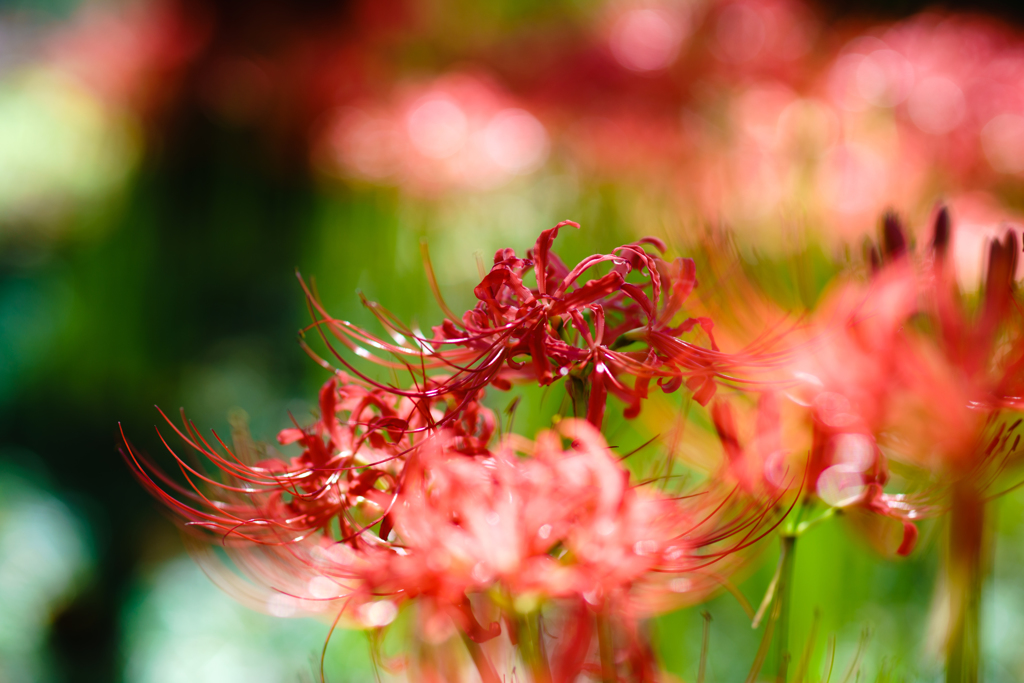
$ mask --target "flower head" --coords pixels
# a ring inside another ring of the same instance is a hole
[[[202,471],[168,447],[189,483],[198,489],[191,492],[181,488],[145,458],[128,447],[129,463],[146,486],[186,519],[189,525],[223,535],[225,541],[275,545],[299,542],[312,533],[336,533],[342,538],[363,539],[365,530],[383,521],[392,505],[406,460],[423,438],[422,433],[444,418],[447,406],[443,400],[430,403],[392,395],[342,374],[328,381],[319,392],[320,415],[310,426],[283,429],[276,438],[281,445],[299,444],[302,454],[289,459],[267,447],[262,453],[242,453],[237,446],[234,451],[217,438],[226,455],[222,454],[200,435],[190,422],[184,422],[184,431],[168,421],[187,446],[205,456],[222,477]],[[482,452],[494,431],[495,418],[490,411],[474,403],[450,423],[450,449],[468,455]],[[211,498],[200,492],[204,483],[220,494]],[[168,493],[164,487],[183,496],[185,502]]]
[[[1003,417],[1005,411],[1019,409],[1024,340],[1012,289],[1019,245],[1013,230],[990,244],[984,289],[973,313],[957,286],[951,256],[954,235],[948,212],[943,207],[936,214],[929,254],[917,262],[899,217],[891,213],[883,218],[880,244],[869,249],[871,272],[869,282],[841,281],[809,322],[799,347],[773,393],[761,396],[753,438],[745,446],[730,405],[718,402],[711,411],[732,479],[749,493],[780,486],[780,472],[805,470],[809,492],[826,505],[844,511],[891,551],[907,555],[918,539],[913,520],[940,509],[936,493],[967,479],[987,488],[1013,455],[1019,442],[1013,437],[1020,422]],[[890,478],[890,460],[900,461],[909,474],[914,495],[884,492]],[[784,438],[778,399],[806,425],[807,440]]]
[[[663,245],[652,237],[586,258],[569,269],[551,250],[564,223],[544,232],[523,258],[504,248],[474,292],[478,303],[462,316],[448,315],[429,337],[409,328],[380,306],[367,302],[393,339],[387,342],[328,314],[307,288],[315,328],[347,371],[337,370],[320,391],[317,419],[279,432],[278,445],[299,450],[292,458],[270,447],[252,448],[248,439],[214,449],[188,421],[174,432],[212,465],[212,473],[171,451],[188,485],[180,485],[129,446],[125,456],[142,483],[184,520],[196,537],[219,540],[232,560],[226,565],[201,544],[193,544],[213,575],[251,605],[276,613],[333,612],[370,628],[387,626],[404,603],[416,603],[418,638],[437,645],[460,632],[468,642],[519,638],[525,619],[554,618],[568,635],[545,660],[559,680],[570,681],[595,664],[587,662],[594,635],[618,652],[600,665],[606,670],[620,659],[647,678],[654,669],[651,649],[638,625],[643,616],[706,597],[738,562],[741,551],[775,528],[779,495],[767,505],[735,498],[713,486],[692,495],[666,490],[671,478],[638,483],[599,433],[609,393],[626,403],[626,417],[637,415],[652,379],[667,393],[686,383],[700,403],[708,403],[725,368],[737,366],[740,358],[717,350],[709,318],[682,315],[697,281],[692,259],[662,260]],[[496,418],[481,402],[488,387],[508,388],[513,381],[548,385],[566,379],[572,399],[586,398],[586,420],[566,418],[531,441],[511,433],[495,443]],[[395,386],[372,379],[334,345],[338,342],[357,357],[410,375],[409,386]],[[698,328],[704,331],[710,348],[680,338]],[[482,653],[469,645],[483,677],[493,680]],[[612,642],[601,623],[613,612],[617,617]]]
[[[579,225],[569,220],[541,233],[532,249],[520,258],[511,248],[497,251],[491,269],[474,289],[478,304],[459,317],[444,304],[427,263],[432,286],[448,316],[428,337],[410,329],[377,304],[367,302],[395,341],[386,341],[330,316],[308,290],[317,329],[326,330],[360,358],[410,373],[414,386],[409,389],[377,385],[386,390],[416,398],[452,395],[475,401],[487,386],[505,389],[517,382],[532,382],[544,386],[566,378],[573,398],[594,426],[601,426],[609,393],[626,403],[625,416],[636,417],[653,381],[665,392],[673,392],[685,383],[699,403],[706,404],[714,395],[719,378],[735,380],[725,372],[757,362],[743,354],[726,354],[717,349],[710,317],[681,317],[697,281],[693,259],[679,258],[670,262],[648,251],[664,252],[664,244],[652,237],[619,247],[611,253],[590,255],[570,269],[551,250],[560,228]],[[702,330],[710,347],[681,338],[696,329]],[[351,372],[359,371],[332,346],[335,357]],[[595,272],[603,266],[609,271],[602,275]]]

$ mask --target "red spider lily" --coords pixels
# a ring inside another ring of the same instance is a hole
[[[720,584],[719,574],[735,566],[736,553],[772,529],[763,511],[726,520],[725,502],[711,497],[685,498],[669,496],[650,485],[636,485],[594,426],[582,420],[563,420],[556,431],[542,432],[532,444],[514,435],[505,440],[486,458],[467,458],[446,448],[444,435],[437,436],[408,462],[400,496],[393,509],[395,553],[375,556],[381,563],[366,577],[371,593],[417,599],[429,606],[425,618],[434,623],[439,612],[472,640],[488,640],[501,634],[500,623],[481,624],[465,596],[490,595],[509,625],[519,622],[532,605],[548,602],[556,611],[562,637],[551,649],[551,660],[543,666],[552,681],[571,681],[594,664],[586,664],[591,642],[609,613],[615,613],[616,658],[628,663],[636,680],[652,680],[654,662],[637,622],[650,614],[701,599]]]
[[[947,610],[945,641],[947,677],[951,680],[976,680],[980,661],[978,630],[986,539],[985,524],[986,503],[998,494],[991,490],[1008,466],[1019,460],[1020,435],[1015,433],[1022,421],[1011,414],[1022,409],[1021,390],[1024,386],[1024,330],[1014,290],[1021,242],[1014,228],[989,244],[983,288],[976,313],[969,310],[957,285],[951,254],[958,246],[948,212],[941,208],[936,215],[929,263],[915,273],[897,220],[887,220],[885,258],[878,258],[877,278],[907,278],[913,281],[919,305],[911,309],[912,317],[903,317],[893,356],[897,369],[885,390],[892,411],[880,426],[890,432],[887,441],[893,441],[893,454],[925,470],[946,494],[942,502],[949,515],[945,602]]]
[[[204,455],[221,473],[220,479],[192,466],[167,445],[193,490],[181,486],[128,446],[127,460],[144,485],[192,525],[223,535],[224,541],[278,545],[299,542],[311,534],[319,532],[360,543],[369,528],[381,522],[380,536],[386,537],[390,522],[385,518],[393,503],[405,460],[423,438],[419,435],[444,417],[447,406],[440,402],[418,402],[360,384],[341,374],[324,385],[319,396],[320,418],[310,426],[285,429],[277,437],[282,445],[298,443],[304,448],[299,456],[286,460],[277,453],[251,464],[216,437],[226,456],[201,437],[190,422],[185,422],[184,431],[170,424],[188,447]],[[494,431],[494,414],[474,403],[465,407],[458,420],[451,420],[452,450],[469,455],[482,452]],[[208,497],[206,490],[218,491],[221,496]]]
[[[369,304],[394,339],[387,343],[348,323],[327,317],[315,296],[307,289],[315,329],[354,377],[340,371],[320,390],[320,417],[309,427],[294,426],[278,434],[280,444],[301,446],[301,455],[288,459],[272,451],[257,457],[217,440],[226,455],[202,438],[189,421],[174,431],[219,470],[214,476],[171,451],[189,485],[180,485],[128,447],[125,458],[145,486],[197,531],[220,537],[236,569],[207,561],[214,576],[252,605],[275,613],[332,609],[367,626],[382,627],[393,619],[401,602],[416,601],[422,638],[429,643],[445,642],[460,632],[485,682],[500,680],[479,643],[504,635],[524,639],[523,619],[537,618],[539,606],[565,620],[566,637],[545,655],[539,628],[532,637],[537,680],[569,681],[596,664],[587,662],[595,635],[600,643],[602,678],[628,666],[636,680],[652,680],[655,664],[640,622],[648,614],[707,596],[744,550],[774,528],[778,498],[767,505],[742,501],[737,515],[733,495],[670,496],[651,483],[636,485],[598,431],[609,392],[627,401],[627,416],[636,414],[653,378],[668,393],[686,381],[701,403],[711,399],[722,366],[738,362],[715,347],[709,319],[679,316],[696,283],[694,262],[684,258],[670,264],[644,250],[663,246],[652,238],[589,257],[570,270],[550,250],[561,224],[543,233],[525,259],[506,249],[497,253],[494,267],[475,290],[479,303],[459,319],[450,313],[430,338],[408,329],[380,306]],[[479,404],[487,387],[527,380],[545,386],[565,376],[588,397],[587,421],[567,420],[532,443],[512,435],[492,449],[495,417]],[[390,368],[407,370],[414,381],[405,389],[369,380],[332,347],[328,332],[356,355]],[[708,334],[710,350],[678,338],[698,325]],[[611,271],[585,280],[587,270],[606,263]],[[523,280],[531,268],[537,283],[531,288]],[[636,343],[647,346],[639,351],[622,350]]]
[[[551,652],[552,681],[571,681],[584,669],[600,615],[614,608],[620,657],[650,681],[654,664],[636,621],[654,611],[699,599],[721,583],[717,575],[733,566],[735,554],[765,533],[770,518],[761,513],[723,521],[726,501],[712,502],[712,496],[682,498],[631,483],[629,474],[593,426],[578,420],[562,420],[557,432],[543,432],[533,444],[512,435],[492,451],[481,450],[479,441],[455,430],[416,432],[425,419],[412,399],[390,397],[351,381],[330,380],[320,393],[321,416],[311,427],[283,429],[277,440],[302,445],[304,452],[294,458],[268,457],[251,466],[223,443],[226,458],[204,441],[189,422],[178,434],[223,472],[217,480],[174,455],[194,491],[178,485],[128,447],[127,458],[142,483],[191,525],[220,535],[244,581],[200,549],[215,577],[254,606],[277,613],[283,609],[316,612],[332,607],[368,626],[382,626],[393,619],[397,603],[415,599],[420,606],[421,628],[432,642],[452,628],[479,643],[500,635],[501,625],[480,617],[469,597],[486,596],[511,627],[530,606],[549,601],[566,622],[565,637]]]
[[[970,312],[957,286],[950,253],[956,246],[948,212],[942,208],[936,216],[930,259],[915,267],[902,228],[894,215],[885,219],[883,249],[874,252],[875,269],[869,289],[858,295],[852,287],[845,290],[851,304],[843,337],[845,363],[832,363],[832,373],[816,375],[841,395],[831,420],[859,420],[872,433],[895,432],[900,442],[893,444],[893,454],[945,481],[969,476],[990,457],[991,425],[1001,411],[1020,409],[1024,377],[1024,339],[1019,308],[1013,294],[1019,239],[1012,229],[990,244],[984,287],[977,313]],[[1008,439],[1010,430],[999,434],[996,443]]]
[[[838,428],[827,420],[836,413],[828,401],[845,401],[840,395],[823,392],[820,400],[810,408],[811,446],[804,461],[791,448],[785,450],[777,395],[770,393],[762,394],[759,400],[754,438],[745,446],[741,441],[732,404],[719,400],[712,407],[712,418],[726,457],[725,472],[748,496],[778,495],[792,486],[794,472],[801,472],[809,484],[805,504],[815,500],[854,516],[883,551],[906,555],[913,551],[918,535],[917,529],[911,520],[917,513],[903,502],[903,496],[883,493],[889,476],[886,460],[871,434],[846,424]],[[897,533],[900,528],[898,539],[891,548],[888,544]],[[872,513],[882,517],[874,518],[858,513]],[[887,520],[899,522],[894,530]]]
[[[630,485],[628,471],[617,461],[598,432],[586,422],[565,419],[557,432],[542,432],[532,446],[516,437],[505,441],[486,458],[467,458],[442,446],[444,442],[435,437],[432,448],[422,448],[407,466],[404,484],[393,512],[396,534],[405,546],[429,552],[426,560],[413,554],[395,557],[396,569],[385,576],[417,575],[416,580],[398,579],[400,585],[451,586],[458,595],[468,590],[481,590],[497,580],[513,594],[536,593],[556,597],[612,595],[628,587],[655,567],[684,571],[701,539],[683,532],[699,526],[693,511],[673,499]],[[573,438],[571,448],[563,450],[561,437]],[[516,450],[525,449],[530,457],[520,458]]]
[[[507,248],[497,251],[491,270],[474,290],[479,303],[459,318],[437,296],[448,317],[429,338],[406,327],[378,304],[369,304],[395,341],[384,341],[344,321],[331,318],[307,287],[315,328],[326,329],[355,355],[392,369],[409,371],[417,385],[408,390],[377,384],[385,390],[411,397],[454,395],[474,400],[487,385],[506,389],[512,382],[531,381],[544,386],[562,378],[571,378],[574,399],[585,399],[587,420],[600,427],[609,393],[626,403],[626,417],[636,417],[654,379],[665,393],[675,391],[685,382],[698,402],[706,404],[716,392],[716,379],[734,380],[725,370],[753,365],[754,354],[727,354],[718,350],[712,335],[713,321],[704,317],[678,318],[697,282],[693,260],[681,258],[670,263],[645,251],[647,246],[663,252],[661,241],[651,237],[617,248],[610,254],[590,255],[570,270],[551,250],[560,228],[579,225],[569,220],[543,232],[524,258]],[[699,326],[707,334],[711,349],[679,337]],[[327,345],[348,371],[359,372],[322,335]],[[587,272],[603,263],[611,266],[609,273],[585,279]],[[525,282],[530,270],[537,281],[533,288]],[[431,376],[427,371],[445,371],[445,377]]]
[[[851,513],[872,512],[902,523],[901,540],[876,517],[853,515],[873,529],[873,537],[886,537],[900,555],[910,553],[918,534],[911,520],[943,508],[937,505],[934,486],[955,488],[967,480],[972,488],[987,488],[1009,462],[1019,442],[1013,438],[1015,428],[1000,417],[1002,410],[1019,409],[1024,355],[1019,316],[1011,290],[1019,247],[1013,231],[991,245],[985,286],[978,314],[969,313],[957,288],[950,257],[952,234],[948,212],[944,209],[937,213],[931,258],[916,266],[901,224],[893,214],[884,218],[881,248],[870,250],[873,272],[867,287],[848,282],[838,286],[809,325],[809,340],[788,367],[793,380],[786,395],[807,411],[812,435],[805,466],[811,491],[823,502]],[[753,448],[743,448],[729,408],[719,404],[712,413],[734,478],[749,490],[761,485],[770,488],[781,461],[794,462],[794,457],[773,455],[779,440],[778,412],[762,406]],[[889,479],[887,455],[920,470],[925,489],[910,497],[882,492]]]
[[[876,442],[889,416],[894,399],[889,393],[904,367],[900,359],[902,326],[913,310],[916,294],[911,281],[899,274],[877,278],[867,292],[856,286],[841,287],[811,325],[811,341],[789,367],[798,384],[786,394],[802,408],[811,435],[806,459],[788,455],[789,466],[805,468],[811,496],[830,507],[840,509],[867,529],[868,536],[882,551],[906,555],[912,551],[919,533],[911,520],[921,512],[899,495],[883,493],[890,476],[886,458]],[[771,442],[778,443],[778,411],[766,416],[762,410],[758,427],[770,430]],[[716,419],[716,425],[725,442],[732,440],[728,420]],[[778,457],[772,466],[779,468]]]
[[[545,126],[499,83],[480,75],[456,72],[447,74],[414,88],[391,84],[393,94],[384,101],[358,101],[359,108],[346,107],[333,114],[321,139],[315,143],[327,169],[370,182],[400,185],[405,191],[420,195],[435,195],[454,190],[487,190],[506,184],[514,178],[532,173],[545,162],[550,146]]]

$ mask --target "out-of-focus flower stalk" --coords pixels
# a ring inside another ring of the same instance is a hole
[[[788,649],[789,623],[792,581],[795,564],[796,535],[784,533],[781,538],[781,549],[779,582],[777,588],[777,599],[779,603],[779,613],[775,636],[776,644],[777,681],[781,683],[787,682],[788,667],[791,657]]]
[[[501,680],[496,671],[493,665],[487,657],[480,644],[463,634],[462,640],[470,655],[481,679],[481,683],[500,683]]]
[[[983,565],[985,553],[985,501],[982,493],[970,482],[960,482],[953,488],[949,524],[949,536],[947,566],[947,583],[949,607],[949,631],[946,646],[946,683],[973,683],[979,680],[980,658],[980,631],[981,591],[983,580]]]
[[[618,679],[614,654],[613,635],[611,623],[607,605],[597,615],[597,630],[601,671],[601,683],[615,683]]]
[[[535,683],[550,683],[552,678],[544,645],[543,636],[543,628],[540,612],[538,611],[518,617],[517,633],[521,655],[529,670]]]

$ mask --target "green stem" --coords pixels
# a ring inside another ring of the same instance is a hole
[[[804,683],[815,644],[820,617],[819,611],[815,609],[809,636],[805,645],[803,654],[794,677],[794,683]]]
[[[975,683],[979,680],[980,658],[980,619],[984,533],[984,499],[970,484],[961,484],[954,488],[949,525],[949,543],[947,565],[947,584],[949,592],[949,632],[946,651],[946,683]]]
[[[518,619],[518,638],[522,656],[532,675],[533,683],[549,683],[552,679],[543,640],[540,611],[524,615]]]
[[[616,683],[617,679],[611,626],[606,608],[597,614],[597,629],[601,670],[601,683]]]
[[[543,637],[544,629],[542,615],[538,610],[536,617],[537,642],[537,665],[534,671],[534,679],[535,683],[550,683],[552,680],[552,675],[550,670],[548,653]]]
[[[709,645],[711,615],[708,611],[704,611],[701,615],[704,620],[702,639],[701,652],[696,683],[705,683],[706,667]]]
[[[756,683],[773,638],[774,630],[777,620],[777,603],[774,603],[765,625],[765,629],[751,668],[745,683]]]
[[[786,683],[788,666],[790,658],[788,650],[789,620],[791,596],[791,586],[795,561],[795,553],[796,535],[782,535],[781,559],[781,568],[776,597],[779,607],[779,615],[776,634],[776,660],[778,668],[777,683]]]

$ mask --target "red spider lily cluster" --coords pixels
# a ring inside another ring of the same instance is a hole
[[[414,1],[377,15],[372,3],[358,3],[345,26],[337,16],[316,27],[291,16],[272,45],[251,45],[235,35],[234,16],[193,12],[186,2],[143,4],[142,10],[105,14],[85,11],[72,29],[53,36],[51,63],[121,109],[135,110],[145,120],[168,116],[173,107],[194,100],[208,113],[234,125],[260,127],[274,140],[295,140],[302,156],[325,173],[350,181],[392,184],[415,196],[493,189],[546,169],[669,197],[679,215],[700,219],[720,216],[737,229],[773,233],[783,224],[826,225],[829,235],[862,234],[873,218],[893,202],[923,212],[940,190],[960,201],[972,191],[996,202],[1024,169],[1020,34],[997,22],[970,16],[925,14],[891,24],[831,27],[827,32],[813,8],[794,0],[610,3],[589,21],[565,17],[574,39],[557,30],[514,29],[483,51],[476,40],[452,36],[453,25],[434,24]],[[460,67],[425,76],[411,75],[388,48],[394,38],[418,41]],[[239,28],[240,37],[267,33]]]
[[[684,215],[763,229],[794,215],[839,235],[865,234],[876,215],[893,202],[922,214],[938,191],[951,192],[957,230],[947,209],[936,210],[919,248],[895,214],[884,217],[880,243],[784,334],[758,330],[750,344],[734,344],[728,323],[700,304],[696,260],[670,257],[663,241],[650,237],[566,265],[553,247],[570,220],[543,231],[529,251],[499,250],[476,288],[474,307],[458,313],[446,306],[427,261],[428,280],[446,317],[425,333],[368,301],[384,332],[379,335],[332,316],[303,282],[314,322],[302,333],[307,351],[332,374],[320,391],[316,417],[279,432],[278,447],[207,439],[186,420],[171,426],[192,456],[166,441],[181,472],[172,477],[130,446],[125,453],[139,480],[183,521],[210,573],[247,604],[276,615],[319,614],[352,625],[381,630],[408,613],[416,643],[406,664],[411,676],[426,680],[649,681],[660,676],[644,620],[652,614],[703,600],[725,583],[758,541],[778,531],[785,551],[809,525],[835,515],[848,520],[885,555],[909,555],[920,542],[917,519],[950,513],[947,667],[967,671],[975,648],[985,506],[1018,456],[1024,383],[1024,328],[1015,292],[1021,243],[1017,228],[990,226],[1007,215],[993,198],[1024,171],[1023,63],[1018,35],[989,21],[934,15],[824,37],[808,7],[788,0],[714,0],[613,5],[572,40],[517,34],[482,56],[466,46],[450,48],[472,67],[412,83],[404,79],[384,48],[393,30],[360,9],[357,30],[289,40],[260,58],[208,49],[220,28],[172,3],[114,21],[97,16],[54,38],[51,60],[104,98],[149,120],[194,82],[201,106],[227,121],[302,136],[319,168],[348,180],[398,185],[411,194],[439,196],[446,191],[489,190],[547,168],[669,195]],[[616,410],[641,421],[680,394],[713,430],[710,474],[701,482],[639,475],[602,433]],[[526,384],[565,392],[571,409],[538,435],[503,434],[493,408],[497,394]],[[778,620],[788,581],[782,562],[760,614]]]
[[[552,249],[567,221],[543,232],[524,256],[503,248],[474,291],[477,304],[459,317],[443,302],[427,260],[429,280],[447,317],[427,335],[410,328],[381,306],[367,302],[387,332],[388,340],[329,315],[308,287],[306,291],[315,330],[339,367],[305,347],[333,375],[320,391],[318,419],[280,431],[278,443],[302,451],[291,459],[271,447],[212,445],[186,420],[174,432],[215,467],[199,467],[169,446],[187,482],[183,485],[129,447],[128,461],[144,485],[178,514],[198,537],[216,541],[228,551],[233,569],[206,550],[198,551],[229,589],[253,606],[277,614],[323,613],[368,628],[386,628],[405,608],[413,614],[418,655],[406,663],[423,680],[462,680],[468,665],[490,683],[521,667],[535,681],[573,681],[586,672],[603,680],[656,680],[658,667],[642,621],[654,613],[706,599],[743,562],[745,550],[778,528],[786,555],[806,527],[837,514],[849,519],[886,555],[908,555],[918,543],[917,519],[966,508],[977,525],[1000,474],[1017,460],[1020,421],[1007,418],[1020,407],[1024,376],[1024,338],[1013,290],[1020,246],[1015,230],[991,242],[979,304],[972,306],[958,285],[952,255],[957,238],[947,209],[935,213],[929,245],[916,255],[896,214],[885,215],[880,246],[868,247],[864,278],[842,278],[815,312],[782,334],[763,333],[737,352],[719,349],[708,315],[695,315],[696,264],[689,258],[666,259],[663,243],[650,237],[567,266]],[[645,401],[683,391],[707,409],[724,457],[718,470],[700,485],[674,484],[671,476],[641,479],[600,433],[610,399],[620,403],[626,419],[638,417]],[[501,432],[486,393],[525,384],[545,387],[561,382],[574,409],[533,439]],[[777,576],[762,605],[777,620],[790,579]],[[965,598],[952,601],[951,651],[971,641],[955,631],[969,612]],[[952,544],[975,549],[982,530],[960,532]],[[895,459],[909,472],[893,492],[889,464]],[[976,562],[956,569],[952,580],[972,585]],[[409,381],[384,383],[371,375],[374,364]]]
[[[978,202],[1002,204],[1002,217],[1015,211],[1011,180],[1024,172],[1024,118],[1021,114],[1021,34],[1002,23],[980,17],[926,13],[902,21],[868,26],[839,24],[824,31],[815,10],[801,2],[770,0],[720,0],[690,3],[655,2],[610,4],[571,41],[557,33],[514,32],[487,52],[464,54],[460,68],[413,80],[400,78],[383,91],[345,100],[310,143],[322,170],[366,182],[398,185],[408,194],[433,196],[494,188],[532,172],[571,173],[584,186],[593,181],[637,189],[638,200],[662,197],[674,213],[699,222],[713,216],[762,243],[794,225],[819,227],[827,239],[864,235],[878,215],[893,203],[924,214],[940,191],[956,206]]]
[[[174,429],[187,447],[205,456],[216,474],[192,464],[169,445],[187,482],[184,486],[129,447],[127,459],[144,485],[181,517],[192,531],[218,540],[228,550],[238,575],[228,581],[249,603],[273,613],[326,612],[367,627],[385,627],[408,602],[415,606],[418,636],[435,653],[413,663],[424,677],[446,679],[453,648],[471,657],[484,681],[501,681],[500,671],[520,660],[536,680],[570,681],[589,669],[608,679],[653,680],[656,664],[640,620],[656,612],[704,599],[739,562],[741,552],[777,526],[788,486],[782,483],[769,497],[737,496],[726,486],[686,492],[665,479],[638,482],[600,434],[609,395],[623,403],[626,417],[636,417],[653,381],[664,394],[687,387],[697,402],[707,404],[719,383],[742,383],[733,373],[755,363],[752,349],[726,354],[715,346],[708,317],[685,317],[687,301],[697,283],[692,259],[663,260],[664,245],[649,238],[567,267],[551,249],[563,223],[543,233],[523,258],[509,248],[497,252],[492,269],[474,290],[479,303],[459,318],[452,314],[428,336],[416,335],[379,307],[374,308],[394,340],[386,341],[326,314],[311,294],[316,327],[342,366],[321,389],[318,420],[281,431],[278,443],[302,447],[291,459],[268,447],[259,455],[205,440],[187,420]],[[582,419],[567,417],[531,441],[511,433],[497,439],[495,414],[483,405],[486,389],[505,390],[518,383],[547,385],[563,379]],[[357,358],[408,372],[411,381],[403,388],[382,383],[357,368]],[[558,636],[540,627],[539,622],[559,624]],[[801,478],[789,473],[788,489]]]
[[[784,559],[802,532],[820,520],[840,514],[885,555],[909,555],[920,540],[916,520],[944,515],[948,530],[945,580],[938,593],[942,612],[936,616],[937,647],[945,653],[948,680],[975,680],[982,661],[978,628],[985,561],[987,503],[1006,492],[1006,473],[1020,465],[1020,419],[1024,362],[1024,322],[1015,289],[1021,245],[1019,230],[1008,226],[988,241],[979,291],[963,290],[955,256],[962,243],[947,207],[935,210],[922,248],[915,249],[903,223],[893,212],[883,216],[880,244],[868,246],[862,276],[840,276],[814,312],[790,335],[787,357],[773,367],[782,371],[751,398],[737,395],[715,399],[710,414],[725,457],[720,477],[753,497],[785,487],[781,474],[800,467],[806,476],[802,497],[782,529]],[[789,581],[784,560],[771,587],[784,591]],[[787,599],[769,591],[764,606]]]

